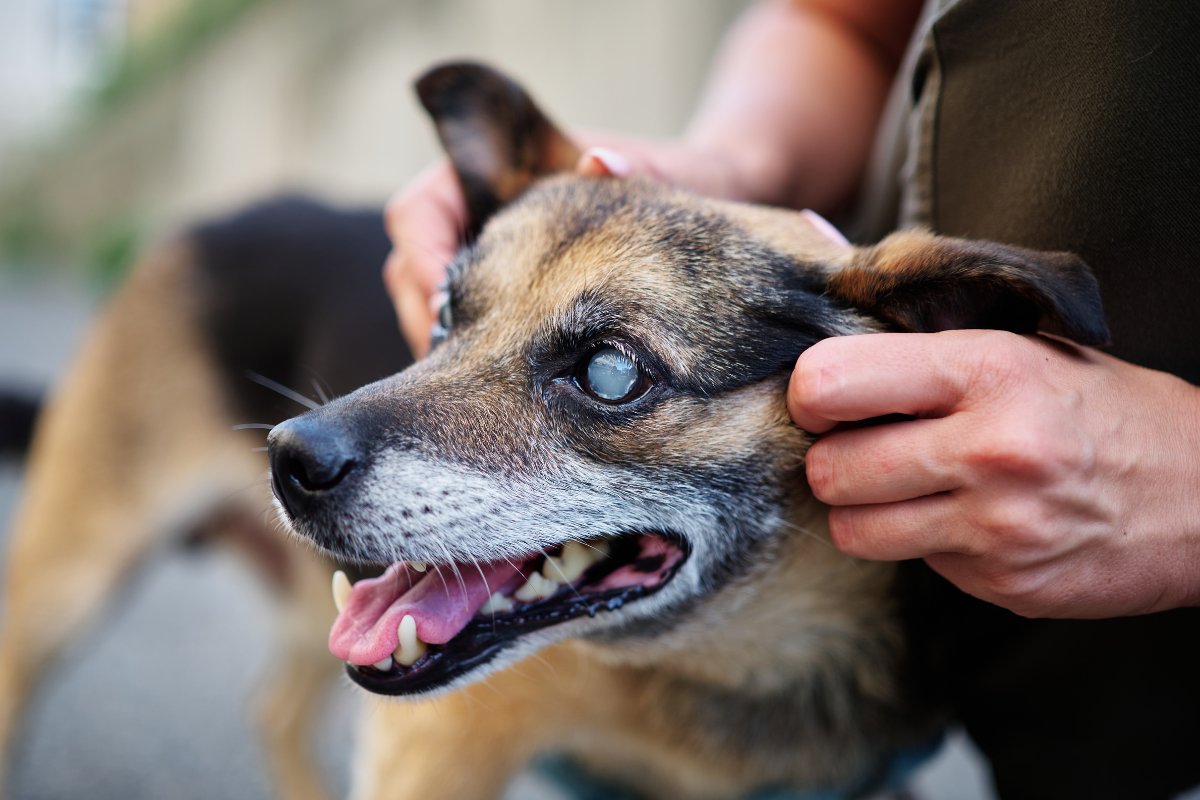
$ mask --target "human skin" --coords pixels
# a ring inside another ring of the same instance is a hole
[[[1200,603],[1200,390],[1171,375],[1141,368],[1094,350],[1055,339],[993,331],[960,330],[931,334],[876,334],[823,340],[800,357],[788,388],[788,408],[798,425],[821,436],[805,457],[809,482],[816,497],[831,505],[830,528],[836,546],[851,555],[873,559],[921,558],[964,591],[1027,616],[1091,618],[1144,613]],[[913,421],[837,430],[836,425],[891,414],[915,416]]]
[[[829,505],[833,543],[851,555],[872,559],[922,558],[961,589],[1026,616],[1099,617],[1143,613],[1200,602],[1200,390],[1182,380],[1057,340],[989,331],[955,331],[933,334],[869,334],[821,341],[800,356],[789,386],[788,407],[797,425],[821,436],[807,454],[808,478],[817,497]],[[922,3],[879,0],[812,2],[764,0],[746,14],[726,39],[696,116],[679,141],[652,142],[601,135],[580,137],[607,149],[586,153],[577,169],[583,174],[642,174],[715,196],[825,211],[838,208],[858,184],[887,91]],[[464,229],[465,206],[449,165],[441,162],[399,192],[387,208],[387,226],[395,247],[384,273],[407,337],[418,354],[428,348],[432,298]],[[835,425],[893,414],[919,419],[843,431]]]

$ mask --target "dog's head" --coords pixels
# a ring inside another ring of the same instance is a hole
[[[824,337],[877,330],[937,330],[956,327],[1049,328],[1086,343],[1105,338],[1095,283],[1077,258],[912,234],[897,235],[872,248],[858,249],[832,238],[810,216],[707,199],[645,180],[577,177],[570,172],[580,153],[511,81],[480,65],[452,65],[432,71],[417,84],[460,177],[471,214],[470,240],[450,267],[442,344],[415,366],[277,427],[270,436],[274,488],[294,531],[341,559],[387,568],[382,576],[338,591],[343,608],[330,640],[356,681],[375,692],[409,695],[471,680],[559,638],[583,637],[650,653],[658,642],[683,650],[724,636],[767,572],[789,569],[792,586],[836,572],[845,560],[806,528],[815,506],[804,484],[802,458],[809,439],[789,421],[784,402],[786,380],[799,352]],[[856,583],[836,580],[847,593]]]

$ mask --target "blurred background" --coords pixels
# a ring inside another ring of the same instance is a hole
[[[653,136],[671,136],[686,122],[720,33],[747,3],[742,0],[339,0],[0,0],[0,387],[36,394],[53,385],[94,314],[141,248],[193,220],[284,191],[300,190],[337,203],[376,206],[435,156],[435,140],[409,89],[412,78],[437,60],[462,56],[490,61],[520,78],[564,126],[613,129]],[[270,796],[254,724],[253,686],[271,668],[269,598],[237,560],[217,550],[200,554],[164,553],[153,560],[119,606],[50,673],[23,731],[10,786],[16,798],[261,798]],[[333,786],[346,787],[355,695],[344,686],[331,694],[320,758]],[[949,758],[925,780],[932,797],[986,797],[984,772],[965,759]],[[0,530],[5,532],[20,491],[21,465],[12,458],[0,465]],[[535,796],[526,785],[513,796]]]

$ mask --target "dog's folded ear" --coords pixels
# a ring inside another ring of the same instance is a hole
[[[1034,251],[992,243],[940,237],[918,231],[893,234],[875,246],[855,250],[847,265],[829,279],[827,293],[904,330],[926,332],[964,328],[990,328],[1030,333],[1040,330],[1061,335],[1086,345],[1107,344],[1109,335],[1095,278],[1083,260],[1070,253]]]
[[[488,218],[500,207],[517,196],[538,176],[574,168],[582,151],[552,123],[520,86],[494,69],[478,63],[456,62],[435,66],[416,81],[416,90],[420,101],[434,120],[439,137],[455,169],[465,195],[469,217],[467,235],[473,239]]]

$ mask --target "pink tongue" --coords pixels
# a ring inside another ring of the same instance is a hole
[[[432,569],[426,574],[415,573],[402,562],[390,566],[381,577],[359,581],[354,585],[349,600],[334,622],[329,638],[329,647],[334,656],[355,665],[370,665],[392,655],[398,644],[398,627],[405,614],[414,617],[419,638],[429,644],[444,644],[460,632],[494,591],[510,581],[519,569],[506,562],[479,565],[457,565],[458,577],[448,568],[443,575]]]

